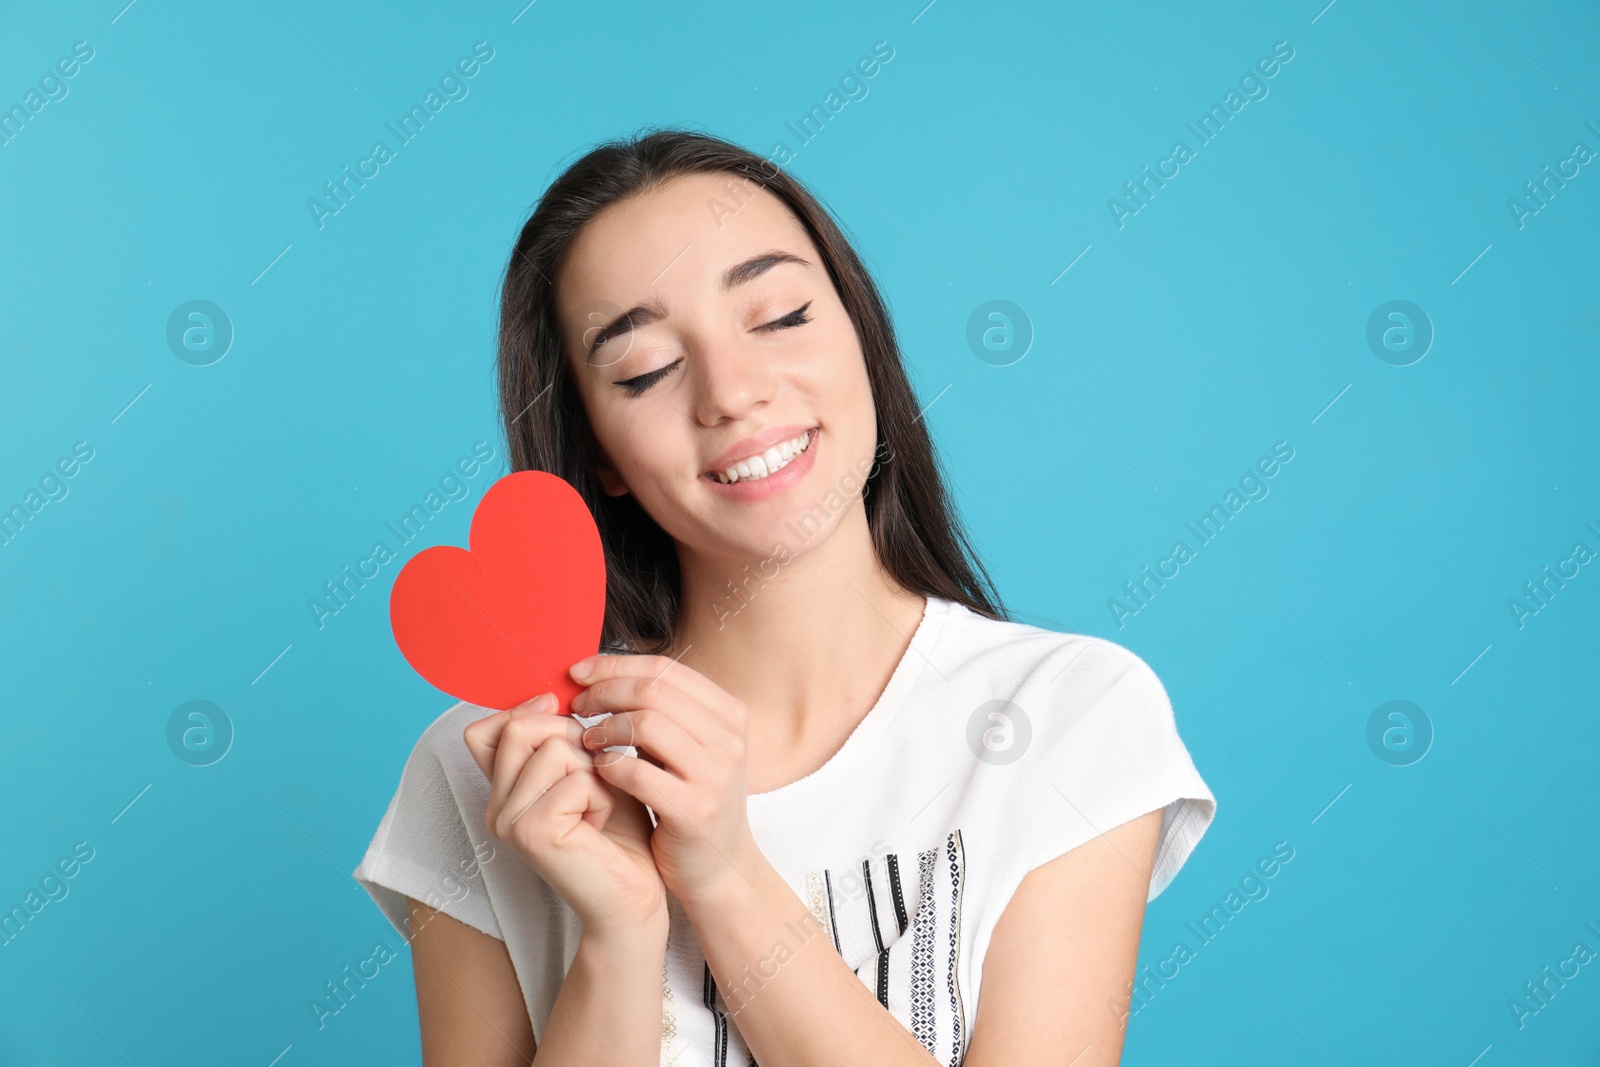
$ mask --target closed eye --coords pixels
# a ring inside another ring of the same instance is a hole
[[[810,300],[799,308],[772,322],[763,325],[757,328],[764,331],[772,331],[796,327],[813,321],[804,315],[805,311],[812,305]]]
[[[682,356],[673,362],[655,370],[635,377],[614,383],[624,389],[631,398],[641,396],[655,384],[669,375],[682,363]],[[812,321],[805,313],[813,303],[809,301],[800,307],[776,320],[756,327],[759,331],[770,332],[802,326]]]
[[[658,381],[663,379],[681,364],[682,356],[678,359],[656,370],[625,380],[614,383],[624,388],[628,395],[632,397],[640,396]]]

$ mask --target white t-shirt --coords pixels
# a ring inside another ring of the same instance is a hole
[[[954,1066],[964,1057],[978,1005],[983,960],[995,923],[1027,872],[1146,811],[1163,810],[1150,899],[1164,890],[1210,825],[1217,805],[1176,731],[1168,694],[1152,670],[1135,653],[1104,639],[986,618],[953,601],[931,597],[910,644],[875,705],[834,755],[810,776],[747,799],[750,827],[765,856],[810,908],[816,925],[793,928],[795,944],[823,932],[870,991],[940,1062]],[[490,711],[459,702],[424,730],[364,858],[353,874],[407,941],[406,895],[506,942],[538,1041],[577,947],[580,925],[573,912],[512,848],[489,835],[484,820],[489,784],[462,740],[466,725]],[[663,978],[662,1064],[746,1067],[752,1061],[681,908],[669,897],[671,925]],[[759,973],[740,977],[747,997],[760,987]]]

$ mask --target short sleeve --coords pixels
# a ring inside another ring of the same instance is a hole
[[[1045,759],[1035,768],[1043,772],[1036,804],[1062,817],[1041,819],[1028,847],[1026,872],[1115,827],[1156,809],[1163,811],[1148,898],[1152,900],[1166,888],[1193,851],[1215,816],[1216,802],[1179,735],[1169,695],[1153,670],[1133,652],[1103,639],[1077,636],[1074,641],[1090,643],[1090,647],[1069,649],[1059,664],[1047,661],[1042,672],[1061,675],[1046,694],[1047,720],[1036,727]]]
[[[483,816],[487,804],[488,782],[460,738],[476,709],[460,703],[439,717],[424,733],[409,755],[396,790],[353,878],[366,890],[399,933],[409,941],[407,896],[496,938],[505,940],[490,901],[479,862],[494,855]]]

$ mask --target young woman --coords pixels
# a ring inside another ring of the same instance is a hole
[[[498,713],[458,703],[425,731],[356,876],[412,945],[425,1063],[577,1065],[913,1065],[1116,1064],[1120,1054],[1145,903],[1168,884],[1212,820],[1216,804],[1177,734],[1166,690],[1142,659],[1112,642],[1007,620],[955,516],[884,305],[865,268],[832,219],[794,179],[745,149],[693,132],[663,131],[598,147],[556,179],[519,235],[504,280],[499,360],[502,409],[513,468],[553,471],[577,487],[603,535],[608,581],[603,653],[573,665],[577,718],[552,714],[553,695]]]

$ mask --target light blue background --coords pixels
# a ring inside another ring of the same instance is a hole
[[[702,1],[328,6],[287,0],[228,5],[111,0],[0,12],[0,104],[10,107],[79,39],[96,55],[0,153],[5,252],[0,271],[0,505],[10,508],[78,440],[95,456],[0,554],[6,680],[0,904],[9,909],[79,840],[96,856],[0,954],[0,1062],[23,1064],[418,1062],[410,956],[365,893],[349,881],[421,729],[451,702],[413,674],[392,644],[385,606],[396,563],[319,631],[305,604],[482,439],[498,460],[412,544],[462,543],[476,496],[504,469],[492,380],[496,287],[511,237],[552,175],[594,141],[651,123],[696,125],[764,153],[787,141],[793,166],[848,227],[884,289],[962,508],[1007,599],[1025,621],[1108,636],[1143,655],[1167,685],[1184,739],[1221,803],[1217,822],[1177,880],[1148,910],[1141,962],[1154,964],[1280,840],[1296,858],[1132,1020],[1125,1063],[1581,1064],[1600,1056],[1600,963],[1590,963],[1520,1029],[1507,1003],[1582,940],[1600,952],[1596,790],[1600,566],[1590,564],[1519,630],[1506,602],[1580,540],[1600,551],[1596,434],[1600,164],[1590,164],[1520,229],[1506,203],[1581,140],[1600,151],[1599,16],[1592,4],[1463,0],[1212,5],[828,3],[723,7]],[[305,204],[480,39],[496,50],[470,86],[320,231]],[[1106,604],[1280,440],[1295,459],[1121,629]],[[1106,201],[1158,159],[1279,40],[1295,58],[1120,230]],[[203,769],[176,760],[164,739],[168,716],[191,698],[224,706],[237,733],[227,757]],[[227,357],[203,368],[176,359],[163,338],[171,311],[192,298],[219,303],[237,330]],[[1437,337],[1420,363],[1395,368],[1366,347],[1367,316],[1391,298],[1425,308]],[[1395,768],[1367,747],[1367,717],[1391,698],[1417,702],[1437,732],[1425,759]],[[967,316],[991,298],[1025,308],[1036,337],[1025,359],[996,368],[967,348]],[[895,56],[808,146],[786,130],[882,39]],[[320,1031],[307,1002],[380,940],[402,954]]]

